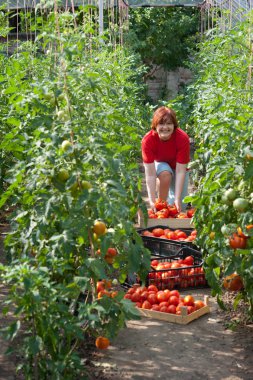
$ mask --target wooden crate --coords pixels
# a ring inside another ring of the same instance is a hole
[[[169,228],[181,229],[182,228],[194,228],[193,221],[192,223],[192,218],[188,218],[182,219],[172,218],[156,219],[148,218],[147,223],[147,225],[145,224],[143,216],[139,212],[138,215],[138,224],[140,228],[146,228],[155,226],[159,224],[160,225],[165,226]]]
[[[200,317],[210,312],[210,310],[208,296],[204,296],[204,303],[207,305],[190,314],[187,314],[187,307],[182,305],[181,310],[181,315],[172,314],[168,313],[139,308],[138,310],[140,311],[141,316],[172,323],[183,324],[187,324]]]

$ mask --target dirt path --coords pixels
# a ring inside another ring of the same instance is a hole
[[[253,325],[242,328],[235,332],[224,328],[224,317],[218,307],[214,298],[210,298],[211,312],[187,325],[182,325],[152,320],[144,318],[139,321],[130,321],[125,329],[121,331],[107,351],[97,353],[95,358],[98,369],[103,371],[108,380],[146,380],[150,379],[175,380],[179,379],[186,380],[196,380],[205,378],[211,380],[253,380]],[[190,292],[198,297],[211,292],[207,289]]]

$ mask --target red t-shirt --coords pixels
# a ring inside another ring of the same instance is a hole
[[[142,157],[144,163],[152,163],[155,161],[168,163],[172,169],[176,169],[176,163],[187,164],[190,160],[190,142],[189,137],[186,132],[179,128],[176,128],[168,141],[162,141],[155,130],[151,130],[143,137],[142,142]]]

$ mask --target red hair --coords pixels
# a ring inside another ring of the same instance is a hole
[[[151,126],[152,129],[156,130],[157,125],[160,124],[172,123],[174,125],[174,129],[178,127],[178,122],[177,120],[175,111],[167,107],[163,106],[161,107],[159,107],[154,113],[152,121]]]

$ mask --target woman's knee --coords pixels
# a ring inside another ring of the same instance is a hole
[[[158,178],[160,182],[160,184],[170,184],[172,176],[172,174],[168,171],[165,171],[161,172],[158,176]]]

